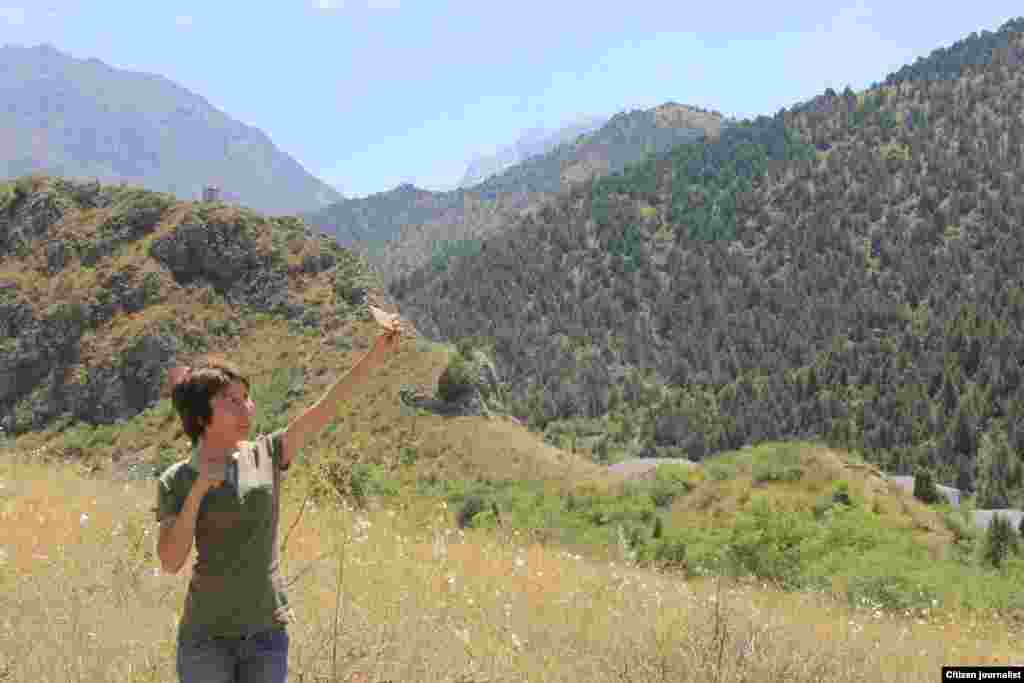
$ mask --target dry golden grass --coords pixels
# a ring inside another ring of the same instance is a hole
[[[302,503],[314,469],[300,460],[286,484],[281,529],[285,575],[296,581],[288,590],[298,618],[291,628],[290,681],[349,681],[358,673],[367,681],[787,681],[842,680],[933,681],[943,664],[1021,664],[1019,636],[1008,623],[953,612],[901,617],[851,610],[822,594],[790,594],[747,583],[685,582],[671,576],[583,558],[512,535],[456,530],[451,510],[411,499],[396,511],[373,506],[367,512]],[[175,628],[191,567],[174,576],[160,574],[154,555],[154,483],[84,479],[73,466],[28,464],[7,454],[0,462],[0,674],[0,681],[174,681]]]

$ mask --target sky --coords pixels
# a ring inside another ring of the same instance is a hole
[[[97,58],[115,68],[159,74],[200,95],[228,115],[260,130],[311,173],[351,197],[386,191],[404,182],[428,189],[447,189],[458,183],[472,159],[514,142],[526,128],[554,129],[582,115],[610,115],[672,101],[715,110],[738,119],[772,114],[823,92],[826,87],[864,89],[900,67],[978,31],[993,30],[1024,11],[1008,0],[962,3],[874,0],[841,3],[807,0],[785,3],[588,2],[519,0],[513,3],[424,0],[273,0],[267,3],[178,0],[174,3],[86,0],[0,0],[0,44],[31,46],[48,43],[77,59]]]

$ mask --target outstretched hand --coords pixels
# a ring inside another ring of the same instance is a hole
[[[376,338],[373,351],[385,357],[398,348],[399,343],[406,328],[397,314],[391,314],[371,305],[369,309],[382,329],[382,333]]]

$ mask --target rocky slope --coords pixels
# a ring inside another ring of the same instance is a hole
[[[161,390],[164,370],[179,359],[216,348],[230,348],[260,315],[284,321],[297,331],[316,330],[318,335],[330,334],[355,314],[370,292],[382,291],[355,256],[324,238],[316,238],[295,218],[266,218],[245,209],[212,203],[179,202],[173,196],[127,187],[77,183],[42,175],[0,185],[0,393],[0,424],[9,434],[40,428],[57,418],[105,424],[129,418],[155,402]]]

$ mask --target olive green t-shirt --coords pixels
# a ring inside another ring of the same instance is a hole
[[[243,442],[233,455],[223,484],[210,490],[201,501],[195,531],[196,558],[179,626],[179,635],[236,636],[285,625],[294,620],[281,578],[277,538],[280,484],[283,472],[280,466],[283,429],[268,435],[261,435],[254,441]],[[156,515],[157,522],[179,513],[199,471],[199,455],[196,447],[190,460],[172,464],[159,476]]]

